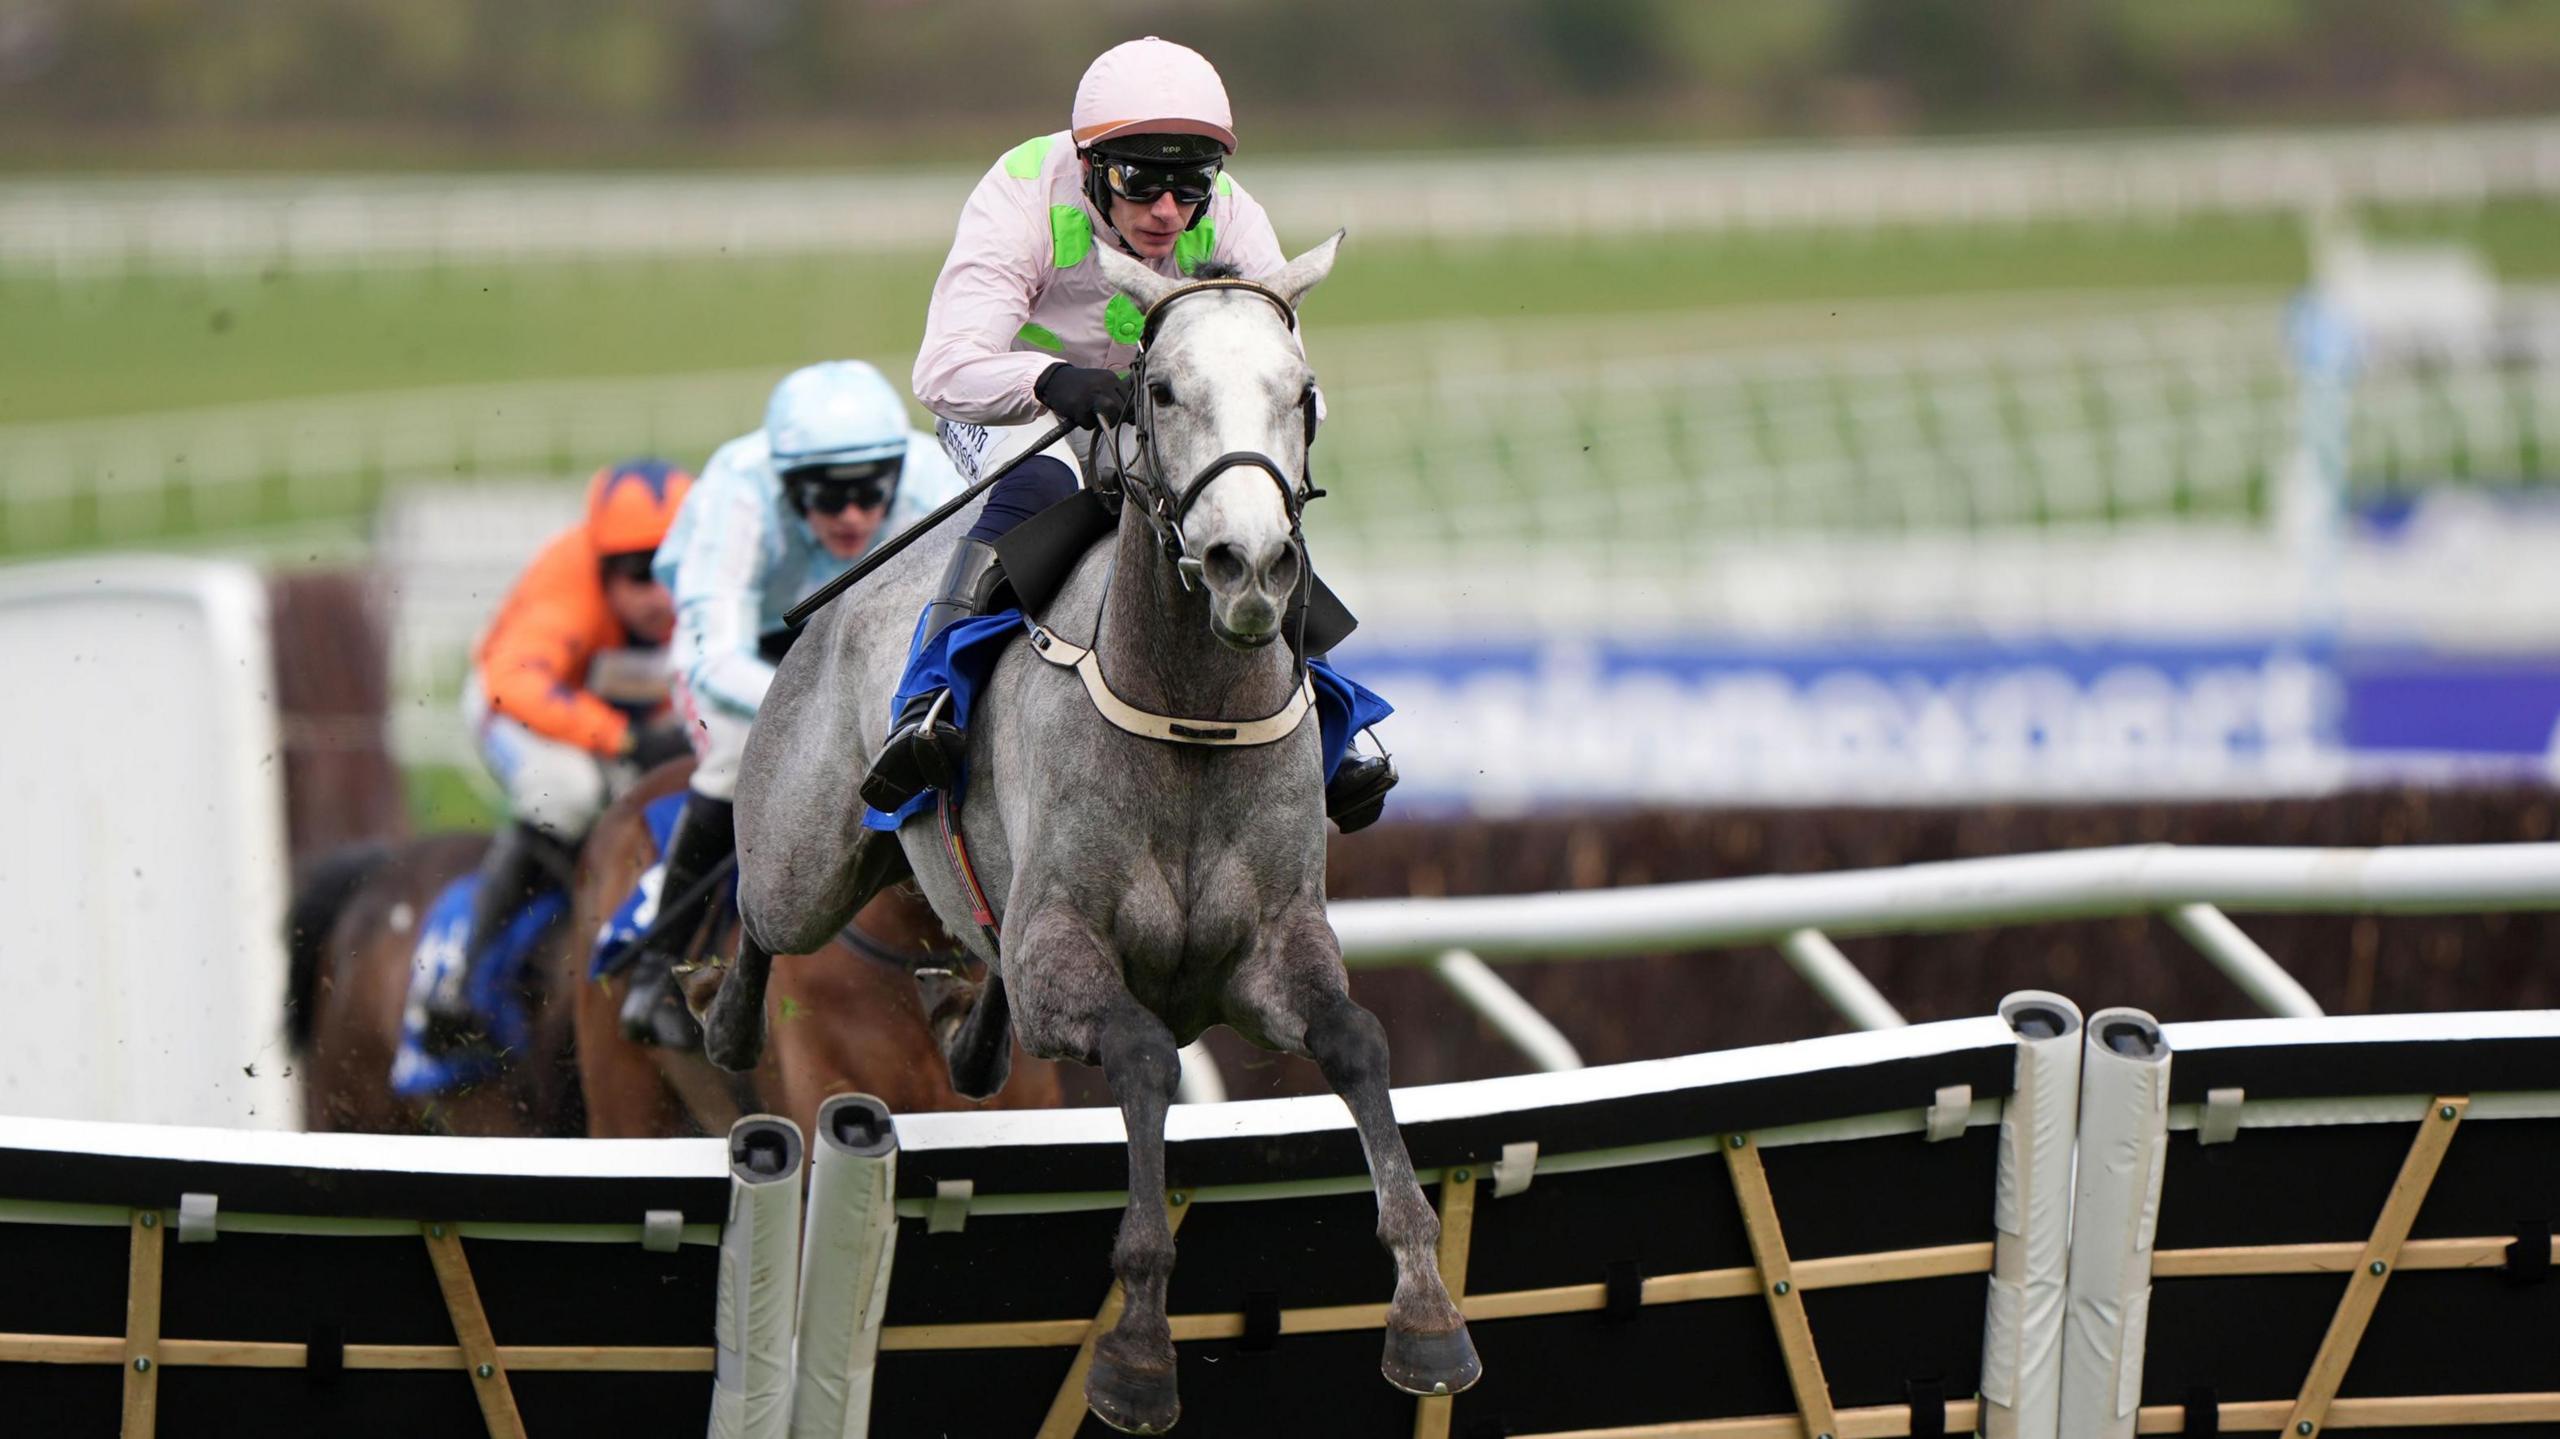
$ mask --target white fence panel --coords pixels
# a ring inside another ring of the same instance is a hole
[[[245,567],[166,560],[83,561],[0,573],[0,653],[11,657],[14,699],[0,710],[0,966],[9,998],[0,1008],[0,1113],[80,1119],[287,1127],[298,1121],[298,1094],[281,1034],[287,969],[278,926],[288,896],[281,767],[263,584]]]

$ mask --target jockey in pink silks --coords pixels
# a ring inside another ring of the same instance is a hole
[[[1252,278],[1278,271],[1285,261],[1267,214],[1223,168],[1237,143],[1225,87],[1208,60],[1186,47],[1151,37],[1115,46],[1091,64],[1077,88],[1069,130],[1031,138],[1005,154],[981,179],[966,203],[951,250],[935,286],[911,383],[916,398],[939,417],[938,437],[960,473],[973,483],[1049,427],[1045,411],[1080,428],[1117,431],[1132,411],[1126,371],[1137,354],[1145,316],[1103,278],[1091,255],[1100,244],[1113,246],[1171,277],[1212,265]],[[1002,582],[994,543],[1017,524],[1077,491],[1079,457],[1063,442],[1017,465],[991,488],[977,523],[953,551],[939,594],[924,611],[919,649],[952,623],[985,611]],[[865,802],[887,813],[953,780],[966,749],[962,735],[926,692],[905,703],[862,789]],[[1327,812],[1346,833],[1376,821],[1397,776],[1387,758],[1348,751],[1326,780]]]

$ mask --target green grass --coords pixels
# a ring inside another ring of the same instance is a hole
[[[446,765],[420,764],[405,767],[402,772],[412,830],[419,833],[493,828],[504,815],[501,806],[492,800],[486,778]]]
[[[294,271],[223,278],[142,275],[90,281],[0,279],[0,423],[435,384],[680,372],[804,361],[820,354],[896,354],[914,345],[938,257],[910,255],[733,261],[604,262],[359,273]],[[1536,242],[1447,249],[1353,244],[1310,312],[1315,325],[1681,310],[1740,303],[1855,304],[1861,300],[2007,290],[2298,284],[2307,270],[2299,226],[2288,217],[2205,218],[2169,227],[2050,225],[1839,234],[1798,232],[1593,242]],[[2385,232],[2444,236],[2478,243],[2508,278],[2560,275],[2560,248],[2548,244],[2560,207],[2502,203],[2474,213],[2384,216]]]
[[[20,277],[0,283],[0,423],[451,383],[681,372],[802,362],[824,354],[898,354],[915,344],[938,256],[909,255],[737,261],[604,262],[359,273],[294,271],[224,278],[151,275],[61,283]],[[1509,244],[1447,249],[1353,244],[1309,312],[1314,325],[1627,313],[1771,302],[1853,306],[1866,299],[2022,290],[2297,284],[2306,271],[2299,226],[2288,217],[2208,218],[2171,227],[2054,225],[1848,234],[1802,233]],[[2460,237],[2482,245],[2509,278],[2560,274],[2555,206],[2503,205],[2455,216],[2390,216],[2390,230]]]
[[[802,362],[824,354],[896,354],[914,346],[938,256],[907,255],[735,261],[601,262],[359,273],[294,271],[224,278],[151,275],[63,283],[19,277],[0,282],[0,423],[438,384],[682,372]],[[1861,300],[2022,290],[2297,284],[2307,271],[2300,227],[2290,217],[2204,218],[2172,226],[1999,226],[1849,234],[1797,232],[1592,242],[1536,242],[1447,249],[1351,243],[1334,278],[1310,305],[1314,325],[1626,313],[1774,302],[1853,306]],[[2515,202],[2471,212],[2382,216],[2380,231],[2461,239],[2481,246],[2506,278],[2560,276],[2560,207]]]

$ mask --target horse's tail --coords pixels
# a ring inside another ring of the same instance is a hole
[[[371,841],[342,845],[303,865],[283,925],[289,960],[288,990],[285,999],[286,1031],[291,1050],[298,1055],[308,1047],[314,1026],[316,991],[325,955],[326,940],[346,905],[394,854],[391,845]]]

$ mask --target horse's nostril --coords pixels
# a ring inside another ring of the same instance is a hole
[[[1229,543],[1221,542],[1211,546],[1205,557],[1205,573],[1212,584],[1224,588],[1231,588],[1242,583],[1248,570],[1239,547]]]
[[[1267,568],[1267,589],[1276,594],[1285,595],[1295,590],[1299,576],[1299,556],[1294,546],[1283,547]]]

